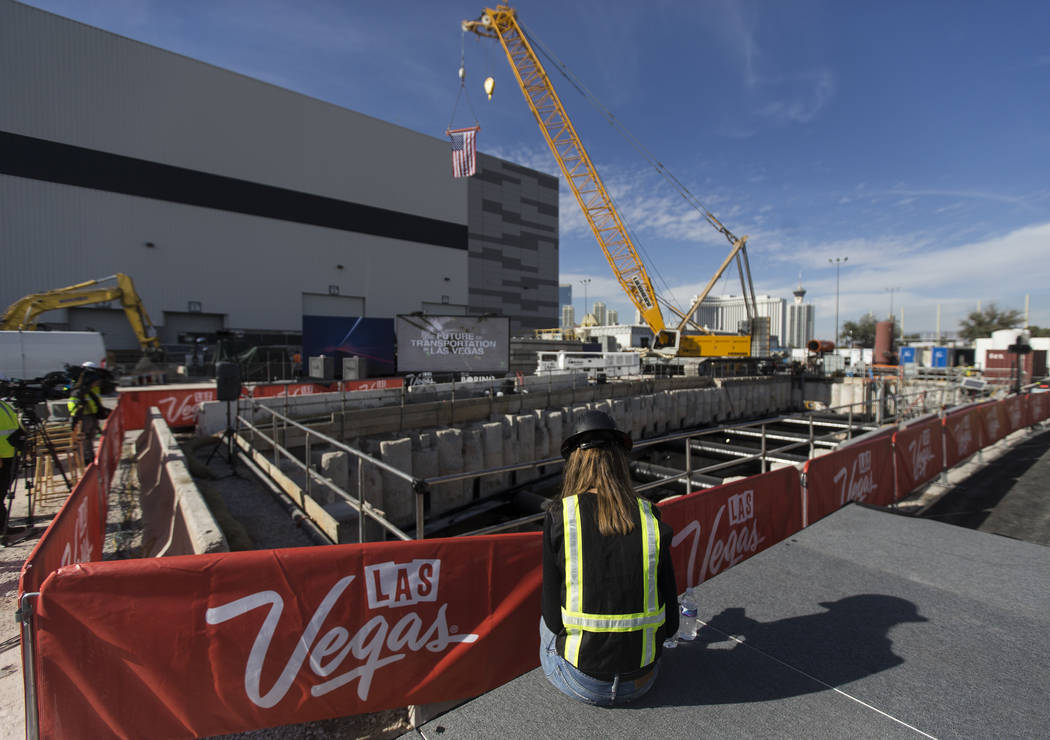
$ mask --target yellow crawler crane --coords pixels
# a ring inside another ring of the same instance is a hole
[[[0,319],[0,330],[32,330],[36,328],[38,316],[47,311],[119,300],[143,352],[148,357],[157,357],[161,351],[155,328],[151,321],[130,277],[121,272],[114,275],[23,297],[10,306]],[[115,281],[116,285],[97,287],[108,281]]]
[[[741,254],[745,255],[746,236],[737,239],[708,212],[704,215],[733,245],[729,255],[689,311],[684,313],[670,307],[681,319],[674,329],[667,327],[649,276],[617,211],[575,130],[542,64],[519,25],[515,10],[508,6],[498,6],[494,9],[486,8],[478,20],[462,22],[463,30],[499,40],[514,72],[519,85],[547,143],[621,286],[655,335],[654,348],[662,353],[686,357],[749,356],[751,351],[751,337],[685,333],[685,328],[702,301],[731,262],[736,259],[744,281],[744,271],[740,261]],[[752,287],[750,305],[755,304]]]

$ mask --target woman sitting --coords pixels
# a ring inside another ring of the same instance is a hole
[[[552,503],[545,518],[543,540],[543,616],[540,623],[540,660],[548,680],[563,693],[579,701],[608,706],[630,702],[647,693],[655,681],[664,638],[673,637],[678,629],[677,592],[670,554],[673,529],[660,521],[656,507],[633,492],[626,454],[633,446],[629,436],[616,428],[613,419],[603,412],[589,411],[580,416],[573,435],[565,440],[560,451],[567,460],[561,494]]]

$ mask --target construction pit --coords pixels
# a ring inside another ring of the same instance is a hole
[[[784,375],[726,379],[681,376],[640,378],[597,384],[577,375],[524,376],[508,391],[490,382],[443,384],[394,389],[290,396],[200,404],[197,433],[204,436],[223,434],[229,417],[232,429],[222,454],[235,457],[313,529],[316,543],[340,543],[538,529],[544,501],[557,493],[561,472],[560,443],[571,432],[576,415],[590,408],[605,411],[636,441],[631,467],[640,494],[659,500],[788,465],[800,466],[845,440],[878,428],[879,423],[938,410],[961,401],[958,388],[935,382],[912,382],[903,390],[894,378],[884,382]]]

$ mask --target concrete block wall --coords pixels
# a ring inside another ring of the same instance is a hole
[[[143,528],[143,556],[157,557],[230,551],[228,543],[188,470],[182,451],[167,425],[159,409],[153,407],[148,410],[146,424],[136,443],[137,459],[136,463],[141,487],[140,494]]]
[[[776,377],[744,381],[723,381],[711,388],[674,389],[620,398],[606,398],[554,409],[535,409],[528,413],[503,413],[487,421],[454,428],[414,432],[378,443],[380,459],[416,477],[486,469],[559,456],[561,441],[572,432],[576,417],[590,409],[605,411],[637,441],[692,427],[792,410],[791,378]],[[376,503],[397,526],[415,526],[415,496],[409,484],[386,472],[379,476],[382,487],[381,503]],[[428,516],[438,516],[473,500],[475,486],[468,481],[434,485],[429,494]],[[514,484],[529,482],[537,476],[536,470],[524,470],[483,477],[478,487],[481,498]]]

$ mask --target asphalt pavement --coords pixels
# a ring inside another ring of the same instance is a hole
[[[706,736],[724,738],[1046,737],[1050,719],[1046,688],[1050,683],[1050,548],[1046,547],[1050,533],[1050,432],[1043,431],[988,455],[968,479],[947,489],[922,518],[852,504],[693,590],[704,625],[696,642],[667,652],[656,688],[634,706],[607,710],[574,703],[549,686],[539,668],[429,721],[409,734],[417,738],[648,737],[687,738]]]

